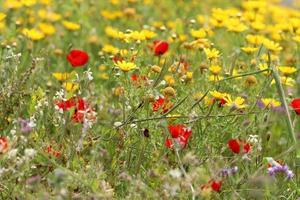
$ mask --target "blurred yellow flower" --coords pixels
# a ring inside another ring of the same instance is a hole
[[[157,34],[155,32],[148,30],[145,29],[141,31],[141,35],[142,33],[146,39],[149,40],[157,36]]]
[[[77,73],[75,72],[67,73],[63,73],[57,72],[56,73],[52,73],[52,76],[56,78],[55,79],[59,80],[60,81],[64,81],[69,79],[75,74]]]
[[[79,30],[81,26],[79,26],[81,25],[73,22],[67,21],[63,21],[62,23],[65,28],[69,30],[74,31]]]
[[[102,50],[103,52],[115,55],[118,53],[119,53],[119,49],[111,45],[107,44],[103,46]]]
[[[63,86],[66,90],[67,91],[72,91],[72,92],[77,90],[79,88],[79,84],[70,82],[66,82],[62,84],[64,85]]]
[[[283,77],[280,77],[281,83],[282,85],[291,86],[289,87],[294,87],[296,85],[296,81],[292,78],[286,76],[282,76]],[[271,82],[272,85],[275,84],[275,80],[273,79]]]
[[[261,35],[247,35],[246,38],[247,42],[251,43],[252,44],[257,46],[263,44],[263,43],[265,39],[265,37]]]
[[[289,75],[295,73],[297,70],[298,69],[294,67],[284,66],[280,66],[279,65],[278,70],[286,76],[287,75]]]
[[[102,10],[101,12],[101,16],[109,20],[113,20],[119,18],[121,18],[123,15],[124,14],[120,11],[116,11]]]
[[[255,52],[259,49],[255,47],[243,47],[240,49],[246,53],[250,54]]]
[[[192,29],[190,32],[193,37],[197,39],[204,38],[206,37],[206,31],[204,29],[200,29],[198,30]]]
[[[45,37],[44,33],[36,29],[28,29],[26,28],[22,30],[23,35],[24,35],[30,39],[34,41],[40,40],[44,38]]]
[[[5,20],[6,14],[5,13],[0,12],[0,20],[1,22],[4,18]]]
[[[38,16],[42,19],[48,20],[54,22],[60,20],[62,18],[60,14],[55,13],[44,9],[40,9],[39,11],[38,9]]]
[[[56,31],[55,27],[51,24],[45,23],[40,23],[38,26],[41,31],[46,35],[53,35]]]

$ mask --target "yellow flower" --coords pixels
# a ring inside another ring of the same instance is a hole
[[[142,41],[146,39],[145,35],[141,32],[136,31],[132,31],[132,32],[128,34],[124,34],[126,35],[126,39],[129,40]]]
[[[39,11],[38,9],[38,16],[42,19],[44,19],[49,20],[53,22],[57,21],[61,19],[61,15],[53,12],[48,11],[44,9],[40,9]]]
[[[101,11],[102,18],[103,17],[107,19],[112,20],[119,18],[121,18],[123,15],[124,14],[120,11],[114,11],[105,10]]]
[[[38,2],[35,0],[20,0],[23,5],[29,7],[34,5]]]
[[[247,41],[252,44],[257,46],[262,44],[265,39],[265,37],[261,35],[247,35],[246,38]]]
[[[243,47],[240,49],[246,53],[250,54],[255,52],[259,49],[255,47]]]
[[[36,29],[28,29],[26,28],[22,30],[23,35],[24,35],[30,39],[34,41],[40,40],[44,38],[45,37],[44,33]]]
[[[292,78],[284,76],[282,77],[280,77],[281,82],[282,84],[287,86],[294,87],[296,85],[296,81]],[[271,82],[271,84],[275,84],[275,80],[273,79]]]
[[[282,50],[282,47],[277,43],[271,40],[265,39],[263,42],[264,46],[268,49],[273,52],[278,52]]]
[[[250,24],[253,29],[257,31],[265,29],[265,27],[266,27],[264,23],[258,20],[255,21]]]
[[[222,69],[219,65],[211,65],[209,68],[209,69],[212,73],[212,74],[216,75],[221,74],[219,73],[223,70]]]
[[[98,77],[104,80],[108,80],[109,79],[109,75],[106,73],[100,73],[99,72]]]
[[[208,78],[209,81],[217,82],[223,79],[225,77],[218,75],[210,75]]]
[[[65,28],[72,31],[79,30],[81,26],[79,26],[81,25],[73,22],[67,21],[63,21],[62,23]]]
[[[119,49],[111,45],[107,44],[103,46],[102,50],[103,52],[115,55],[118,53],[119,53]]]
[[[51,24],[45,23],[40,23],[39,25],[39,29],[46,35],[53,35],[56,31],[55,27]]]
[[[211,91],[209,92],[211,96],[215,97],[214,98],[219,100],[224,99],[227,97],[231,96],[230,95],[226,93],[222,93],[215,90],[213,91]]]
[[[241,97],[238,97],[233,100],[232,100],[230,96],[226,96],[224,99],[226,100],[226,104],[225,105],[233,109],[242,109],[246,107],[247,105],[245,103],[245,99]]]
[[[0,20],[1,22],[4,18],[5,20],[6,14],[5,13],[0,12]]]
[[[63,86],[66,90],[67,91],[75,91],[79,88],[79,84],[70,82],[66,82],[62,84],[64,85]]]
[[[300,43],[300,34],[295,36],[292,38],[292,39],[298,43]],[[300,30],[300,29],[299,28],[299,30]]]
[[[174,80],[173,76],[169,75],[165,75],[164,78],[164,80],[169,84],[167,85],[173,86],[175,83],[175,78]]]
[[[112,38],[119,39],[125,39],[125,34],[122,32],[121,32],[117,29],[110,26],[108,26],[105,28],[105,32],[107,36]]]
[[[146,39],[149,40],[157,36],[157,34],[155,32],[148,30],[145,29],[141,31],[141,35],[142,33]]]
[[[289,75],[295,73],[297,70],[298,69],[294,67],[284,66],[280,66],[279,65],[278,70],[284,74],[285,75]]]
[[[107,67],[104,65],[102,64],[98,67],[99,71],[105,71]]]
[[[258,66],[259,69],[262,70],[268,69],[268,65],[265,63],[260,63]],[[272,73],[269,71],[264,71],[263,74],[265,75],[269,75]]]
[[[52,1],[53,0],[39,0],[39,3],[46,5],[51,5]]]
[[[204,29],[194,30],[193,28],[190,32],[193,37],[197,39],[204,38],[206,37],[206,33]]]
[[[220,54],[218,50],[214,48],[212,49],[204,48],[204,51],[208,59],[211,60],[219,58]]]
[[[279,107],[281,104],[282,103],[274,99],[270,98],[264,98],[262,99],[261,100],[265,107],[270,108]]]
[[[248,29],[249,28],[238,19],[234,18],[233,19],[227,20],[225,24],[228,30],[228,31],[235,32],[242,32]]]
[[[135,64],[131,62],[127,62],[123,61],[120,62],[119,60],[116,64],[117,67],[124,72],[129,72],[127,71],[133,70],[137,68]]]
[[[186,77],[186,81],[192,80],[193,76],[193,72],[187,72],[186,75],[185,79]]]
[[[17,0],[7,0],[3,2],[4,4],[4,8],[12,9],[16,9],[21,7],[23,6],[22,2],[21,2]]]
[[[204,24],[206,20],[205,21],[205,16],[203,15],[197,15],[197,18],[196,18],[198,22],[198,23],[203,24]]]
[[[71,76],[77,73],[75,72],[67,73],[63,73],[57,72],[56,73],[52,73],[52,74],[55,78],[56,79],[60,81],[64,81],[70,79]]]
[[[199,48],[201,49],[210,47],[210,44],[208,40],[206,39],[198,39],[196,40],[191,42],[187,44],[186,43],[186,48],[190,48],[199,49]]]

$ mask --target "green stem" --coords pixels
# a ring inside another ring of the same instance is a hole
[[[294,144],[298,143],[297,142],[296,139],[292,122],[290,114],[288,109],[288,105],[287,104],[285,95],[284,90],[281,83],[280,77],[278,73],[275,68],[272,68],[272,72],[277,88],[278,92],[280,96],[281,101],[284,107],[287,117],[287,122],[289,134],[290,138],[292,139]]]

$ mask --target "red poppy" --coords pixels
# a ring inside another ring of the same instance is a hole
[[[73,107],[77,106],[76,105],[76,98],[74,97],[71,98],[65,101],[63,100],[60,101],[56,101],[55,105],[56,103],[56,107],[57,106],[64,111],[67,111]]]
[[[164,110],[163,111],[162,113],[164,113],[168,112],[168,111],[173,105],[174,104],[169,101],[166,101],[163,97],[159,97],[152,105],[152,109],[155,113],[156,112],[160,109]]]
[[[296,98],[295,100],[294,98],[290,104],[291,107],[293,108],[297,115],[300,115],[300,98]]]
[[[155,41],[153,42],[154,48],[154,52],[156,56],[159,56],[164,54],[168,51],[169,45],[167,42],[163,41]]]
[[[168,148],[173,148],[174,145],[173,142],[174,141],[179,144],[181,148],[183,148],[187,145],[188,141],[188,139],[192,133],[191,129],[184,126],[184,125],[179,124],[177,125],[170,125],[169,124],[168,129],[173,139],[166,139],[165,144]]]
[[[251,145],[248,143],[235,139],[232,139],[228,141],[228,146],[231,150],[234,153],[239,154],[241,150],[241,146],[243,149],[243,153],[248,153],[251,149]]]
[[[57,158],[61,156],[61,152],[59,151],[54,150],[51,145],[48,145],[46,149],[46,151],[48,154]]]
[[[222,185],[222,181],[214,181],[214,179],[211,183],[211,187],[213,191],[217,192],[221,192],[220,191]]]
[[[85,101],[85,100],[80,97],[73,97],[65,101],[64,100],[56,102],[56,105],[61,109],[63,109],[63,111],[67,111],[72,108],[75,108],[74,112],[72,116],[72,120],[75,122],[83,123],[85,118],[89,120],[93,121],[96,119],[95,114],[95,112],[89,107]]]
[[[0,137],[0,153],[3,153],[7,151],[9,146],[8,145],[8,141],[6,137]]]
[[[222,184],[222,181],[220,180],[221,181],[211,180],[209,182],[204,185],[201,186],[201,190],[209,189],[209,188],[214,191],[216,192],[220,192]]]
[[[73,50],[67,55],[67,59],[72,66],[75,67],[79,67],[84,65],[88,62],[89,58],[88,54],[86,52],[79,50]]]

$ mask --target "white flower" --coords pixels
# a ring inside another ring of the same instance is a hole
[[[116,127],[118,127],[122,125],[122,122],[115,122],[114,125]]]
[[[178,169],[174,169],[169,171],[169,175],[173,177],[174,178],[180,178],[182,174],[180,170]]]
[[[36,154],[36,150],[32,149],[25,149],[24,153],[26,158],[33,158]]]
[[[10,150],[7,154],[8,158],[11,159],[16,157],[18,150],[19,149],[14,149]]]
[[[88,70],[83,73],[85,73],[87,78],[89,81],[93,80],[93,78],[92,73],[90,68],[88,68]]]

